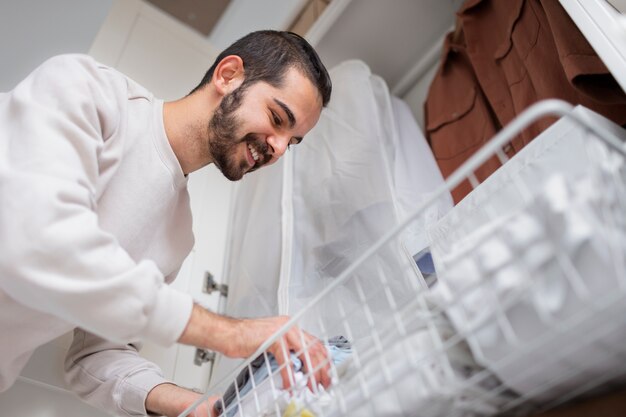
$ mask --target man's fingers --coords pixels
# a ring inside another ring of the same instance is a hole
[[[281,377],[283,384],[283,389],[291,389],[295,382],[293,374],[293,366],[291,362],[289,353],[291,349],[290,348],[285,341],[284,337],[277,341],[271,350],[279,366]]]
[[[317,373],[318,377],[317,380],[324,388],[328,388],[331,382],[330,373],[330,359],[328,356],[328,351],[324,346],[320,346],[318,353],[317,365],[319,369]]]
[[[192,417],[217,417],[217,413],[215,411],[214,407],[215,403],[221,400],[221,397],[217,396],[209,396],[207,400],[196,408],[190,415]]]
[[[287,331],[284,336],[277,341],[269,350],[275,357],[280,369],[281,378],[283,382],[283,389],[289,389],[293,387],[295,383],[293,364],[290,356],[290,352],[295,352],[298,356],[302,363],[302,371],[307,377],[307,385],[311,391],[315,392],[318,383],[327,389],[331,384],[330,370],[330,363],[329,352],[321,341],[317,338],[303,331],[297,326]]]
[[[217,396],[212,396],[207,399],[207,404],[208,408],[207,413],[206,413],[208,417],[217,417],[217,414],[215,408],[215,403],[216,403],[221,400],[221,397]]]
[[[310,335],[306,334],[307,341],[305,343],[304,352],[300,355],[300,359],[303,361],[304,369],[309,375],[307,385],[313,392],[316,388],[315,385],[320,384],[326,388],[330,385],[330,377],[329,373],[330,367],[328,352],[320,340]]]

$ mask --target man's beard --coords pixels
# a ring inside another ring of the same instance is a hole
[[[209,148],[213,161],[227,179],[234,181],[240,180],[246,172],[250,172],[256,170],[268,162],[272,158],[268,153],[268,145],[263,141],[258,140],[255,134],[249,133],[241,138],[236,137],[236,129],[239,122],[235,113],[240,106],[245,92],[245,88],[240,87],[224,97],[211,119],[208,126]],[[248,171],[248,162],[247,157],[238,162],[234,159],[238,146],[242,142],[247,144],[252,143],[258,154],[259,159],[252,168]]]

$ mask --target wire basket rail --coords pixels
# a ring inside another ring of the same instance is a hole
[[[329,284],[253,355],[181,416],[190,415],[201,406],[213,410],[214,415],[235,416],[467,416],[524,415],[550,408],[583,394],[603,390],[626,381],[626,147],[620,132],[587,111],[553,99],[531,106],[475,154],[409,217],[394,227],[336,277],[324,277]],[[282,389],[281,368],[266,350],[292,328],[313,331],[327,346],[332,384],[326,389],[315,383],[303,334],[303,352],[291,352],[292,364],[287,367],[292,387]],[[429,244],[417,253],[406,252],[406,231],[433,205],[464,181],[469,181],[475,190],[433,226],[423,231]],[[502,148],[531,122],[548,115],[562,118],[545,132],[547,139],[537,138],[510,161]],[[480,185],[473,172],[490,158],[497,158],[504,166]]]

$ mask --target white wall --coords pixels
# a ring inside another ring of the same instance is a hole
[[[87,53],[111,6],[113,0],[22,0],[16,1],[2,0],[0,7],[0,57],[2,64],[0,71],[0,92],[9,90],[36,67],[47,58],[60,53],[78,52]]]
[[[87,53],[106,17],[112,4],[112,0],[27,0],[13,1],[3,0],[0,9],[0,55],[2,64],[0,71],[0,91],[8,91],[36,67],[49,57],[63,53]],[[61,370],[65,351],[69,341],[68,334],[40,348],[33,360],[28,365],[15,385],[5,392],[0,394],[0,416],[31,417],[103,417],[107,415],[78,400],[76,396],[58,387],[61,383]]]
[[[436,74],[439,67],[439,59],[415,84],[402,98],[407,102],[418,124],[419,124],[423,131],[425,131],[425,126],[424,104],[427,97],[430,86]]]

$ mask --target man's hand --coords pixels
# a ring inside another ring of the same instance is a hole
[[[152,414],[170,417],[176,417],[184,411],[202,396],[195,392],[170,383],[165,383],[156,386],[147,394],[145,405],[147,411]],[[210,398],[194,409],[188,416],[191,417],[217,417],[214,412],[213,405],[220,398],[215,396]]]
[[[302,330],[296,326],[292,326],[285,334],[268,349],[276,359],[279,365],[284,389],[292,388],[294,382],[290,358],[290,352],[294,352],[302,362],[304,371],[309,377],[307,384],[312,391],[316,382],[327,388],[331,383],[329,373],[330,367],[328,353],[325,347],[319,339]],[[241,338],[236,339],[239,343],[237,350],[242,353],[242,357],[246,357],[254,353],[260,345],[264,342],[288,321],[290,317],[281,316],[265,318],[240,320],[240,326]]]
[[[194,305],[191,317],[185,330],[179,340],[180,343],[191,345],[220,352],[229,357],[240,358],[245,358],[251,355],[271,336],[287,322],[289,318],[284,316],[255,319],[235,319],[210,312],[198,305]],[[330,384],[328,352],[320,340],[297,327],[293,326],[276,342],[269,349],[281,367],[281,375],[283,382],[283,388],[287,389],[293,386],[292,366],[281,366],[289,363],[289,352],[295,352],[302,362],[304,370],[310,378],[307,382],[308,387],[314,390],[314,383],[318,383],[327,388]]]

